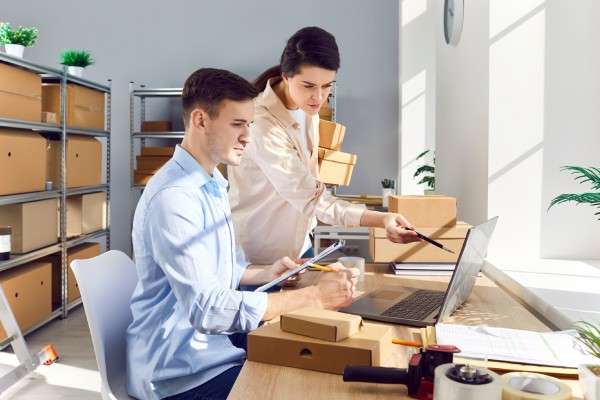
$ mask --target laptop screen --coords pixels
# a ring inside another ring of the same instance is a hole
[[[445,296],[443,304],[436,322],[441,322],[451,315],[452,313],[466,301],[470,294],[480,271],[484,264],[489,242],[499,217],[495,217],[477,226],[471,228],[468,233]]]

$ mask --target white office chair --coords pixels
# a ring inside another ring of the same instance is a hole
[[[126,385],[126,330],[132,319],[129,302],[137,281],[137,276],[134,263],[127,255],[119,251],[111,250],[99,256],[85,260],[75,260],[70,264],[78,283],[91,335],[94,350],[101,378],[101,394],[103,400],[112,400],[133,399],[127,394]]]

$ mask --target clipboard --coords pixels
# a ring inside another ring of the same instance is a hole
[[[310,266],[310,264],[314,264],[331,254],[345,245],[345,240],[340,240],[327,248],[317,255],[296,268],[289,271],[276,279],[257,288],[254,292],[263,292],[273,287],[286,280],[290,277],[297,274]]]

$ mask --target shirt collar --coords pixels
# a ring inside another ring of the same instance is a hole
[[[271,85],[272,78],[267,83],[265,89],[260,96],[257,103],[258,106],[262,106],[268,110],[272,114],[283,124],[286,129],[297,124],[297,122],[278,96],[273,89]]]
[[[193,176],[193,180],[201,187],[205,185],[210,189],[217,189],[217,193],[220,186],[226,190],[228,186],[228,182],[217,168],[213,169],[213,174],[211,177],[204,168],[198,163],[194,157],[179,145],[177,145],[174,154],[173,159],[189,174]]]

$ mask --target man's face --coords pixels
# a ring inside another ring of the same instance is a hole
[[[287,78],[290,96],[296,105],[309,115],[314,115],[318,113],[320,108],[330,94],[337,72],[318,67],[305,65],[300,68],[298,72],[292,77]]]
[[[213,160],[219,163],[236,166],[240,164],[246,146],[250,141],[250,124],[253,120],[254,116],[254,104],[253,100],[241,101],[224,100],[220,105],[218,111],[218,115],[213,118],[208,117],[205,126],[205,132],[207,140],[207,149],[209,154]]]

